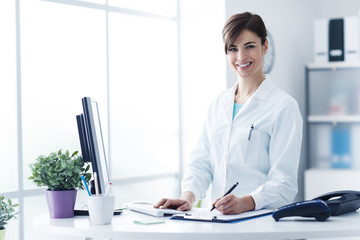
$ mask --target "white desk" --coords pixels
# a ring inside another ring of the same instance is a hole
[[[50,219],[48,214],[43,214],[38,216],[33,219],[34,228],[41,231],[64,235],[92,238],[104,238],[134,240],[182,240],[186,239],[197,240],[201,239],[212,240],[221,240],[225,239],[229,240],[254,239],[288,239],[327,238],[343,237],[360,236],[360,211],[337,217],[332,217],[324,222],[318,222],[311,218],[286,218],[282,219],[278,222],[274,221],[271,215],[241,222],[228,224],[184,221],[172,220],[165,218],[166,222],[162,224],[146,225],[133,224],[134,219],[144,219],[153,217],[130,211],[125,209],[123,215],[114,217],[111,225],[91,225],[88,217],[77,217],[66,219]]]

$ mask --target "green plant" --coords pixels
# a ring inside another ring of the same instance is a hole
[[[19,204],[13,204],[11,200],[12,199],[7,199],[7,202],[4,197],[5,196],[0,196],[0,230],[5,229],[5,226],[8,222],[10,220],[13,218],[17,219],[16,218],[15,214],[16,215],[19,213],[14,211],[16,210],[14,208],[19,206]]]
[[[78,151],[76,151],[70,155],[68,150],[64,153],[60,150],[57,152],[50,153],[47,157],[42,155],[37,158],[35,163],[29,165],[32,171],[32,175],[28,179],[32,180],[38,187],[47,186],[49,190],[63,190],[84,189],[82,184],[81,175],[83,175],[88,183],[91,177],[91,173],[89,173],[90,165],[84,164],[82,156],[78,156]]]

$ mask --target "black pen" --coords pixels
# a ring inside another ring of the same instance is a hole
[[[250,127],[249,135],[248,136],[248,140],[250,140],[252,131],[254,130],[254,125],[253,123]]]
[[[238,184],[238,182],[237,182],[224,194],[223,198],[224,197],[232,192]],[[214,210],[215,208],[215,204],[212,209],[210,211]]]

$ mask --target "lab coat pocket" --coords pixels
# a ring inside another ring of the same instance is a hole
[[[261,131],[255,128],[240,128],[234,129],[230,142],[231,163],[233,160],[233,164],[243,164],[249,166],[257,166],[259,161],[259,155],[261,136]]]

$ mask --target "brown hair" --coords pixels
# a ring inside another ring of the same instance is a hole
[[[226,22],[222,32],[223,36],[223,40],[225,45],[225,53],[227,54],[229,48],[233,44],[244,29],[250,30],[258,35],[261,39],[261,44],[264,45],[266,40],[267,35],[267,31],[264,23],[262,19],[259,15],[248,12],[243,12],[245,13],[236,14],[230,17],[227,22]]]

